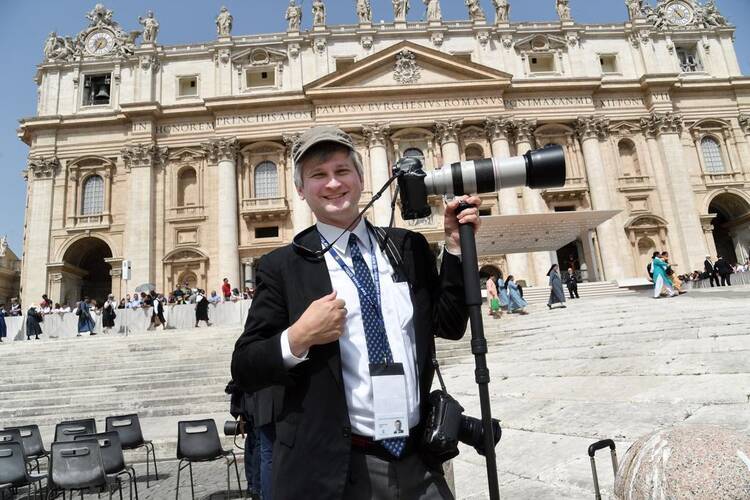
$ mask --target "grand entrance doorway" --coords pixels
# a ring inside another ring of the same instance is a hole
[[[112,288],[112,277],[110,273],[111,266],[104,260],[112,257],[111,248],[102,240],[91,236],[77,241],[66,251],[63,259],[64,263],[63,278],[61,293],[61,302],[71,304],[85,295],[101,304],[105,301]]]
[[[709,206],[709,212],[717,216],[712,220],[713,230],[713,238],[717,254],[722,256],[731,264],[745,261],[748,257],[748,248],[750,248],[750,204],[738,195],[731,193],[723,193],[713,198]]]

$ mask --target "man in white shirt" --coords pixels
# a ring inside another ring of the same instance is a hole
[[[433,374],[431,359],[435,336],[458,339],[464,335],[467,320],[460,260],[459,224],[479,225],[477,196],[465,200],[475,206],[457,214],[459,199],[447,204],[444,217],[445,250],[439,275],[433,253],[423,235],[405,230],[375,228],[358,216],[364,171],[350,135],[334,127],[316,127],[303,134],[293,148],[295,185],[317,218],[317,224],[297,235],[293,243],[263,257],[258,265],[258,285],[244,331],[235,348],[232,365],[233,380],[248,393],[274,385],[273,410],[276,420],[273,454],[273,495],[278,498],[303,498],[314,492],[316,498],[453,498],[437,465],[419,447]],[[395,418],[404,422],[402,433],[393,438]]]

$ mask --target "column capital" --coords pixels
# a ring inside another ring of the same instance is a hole
[[[282,134],[282,140],[286,148],[286,153],[291,156],[294,146],[298,141],[302,133],[296,132],[298,133],[286,133]]]
[[[594,139],[599,139],[603,140],[607,138],[610,132],[609,121],[607,118],[592,116],[582,116],[577,119],[575,123],[575,129],[577,134],[581,140]]]
[[[499,116],[487,117],[484,122],[484,126],[487,137],[490,141],[498,139],[508,139],[513,129],[513,121]]]
[[[367,141],[368,147],[379,146],[385,146],[388,138],[391,132],[389,123],[371,123],[369,124],[363,124],[362,128],[363,134]]]
[[[527,142],[531,143],[537,126],[537,121],[534,119],[521,119],[512,121],[512,126],[515,133],[516,143],[523,142]]]
[[[641,118],[640,123],[642,128],[647,136],[655,137],[664,134],[680,134],[683,124],[681,115],[677,113],[671,112],[661,113],[653,112],[647,117]]]
[[[436,139],[441,146],[446,143],[451,142],[458,143],[458,135],[463,123],[463,119],[449,119],[447,120],[439,120],[434,123],[434,130],[436,135]]]
[[[125,166],[128,171],[132,168],[145,167],[152,167],[156,165],[165,163],[168,156],[168,148],[164,146],[159,146],[154,143],[137,143],[121,149],[121,155],[124,161]]]
[[[34,179],[49,179],[55,176],[60,166],[60,162],[56,156],[47,157],[39,156],[30,157],[28,161],[28,171]]]
[[[739,124],[743,131],[746,135],[750,135],[750,115],[742,113],[741,113],[738,118]]]
[[[206,142],[202,143],[202,147],[212,162],[229,161],[236,161],[236,157],[239,149],[239,142],[237,137],[226,137],[213,139]]]
[[[708,214],[699,214],[702,230],[706,233],[712,233],[714,228],[712,222],[718,214],[714,213],[710,213]]]

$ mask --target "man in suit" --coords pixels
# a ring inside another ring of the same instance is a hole
[[[315,499],[388,498],[452,498],[438,463],[419,449],[434,371],[431,360],[435,336],[458,340],[464,335],[467,319],[460,259],[459,224],[479,225],[477,196],[464,200],[474,206],[457,214],[458,199],[448,203],[444,211],[445,247],[439,274],[433,253],[423,235],[401,229],[377,229],[357,216],[363,183],[363,166],[350,136],[335,127],[315,127],[304,133],[293,147],[295,185],[319,221],[296,236],[294,243],[263,256],[259,263],[257,277],[259,281],[243,334],[237,341],[232,362],[233,379],[245,390],[253,391],[270,386],[283,386],[283,403],[276,419],[276,440],[273,451],[273,493],[275,498],[308,498],[313,491]],[[403,390],[403,426],[408,436],[384,438],[375,434],[385,415],[377,411],[380,378],[376,368],[404,369],[395,379]]]
[[[564,279],[566,284],[569,291],[570,297],[572,299],[576,298],[580,298],[578,292],[578,278],[573,268],[569,267],[566,275]]]
[[[716,271],[721,279],[721,286],[731,286],[731,274],[733,270],[730,264],[721,256],[717,254],[717,260],[714,267]]]
[[[711,261],[710,255],[706,255],[706,258],[704,262],[704,266],[705,272],[710,280],[711,287],[714,287],[714,281],[716,284],[716,286],[720,286],[718,274],[714,264]]]

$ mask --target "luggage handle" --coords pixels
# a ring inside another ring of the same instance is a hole
[[[605,439],[594,443],[588,447],[588,454],[590,458],[590,462],[591,466],[595,492],[595,500],[601,500],[601,496],[595,460],[595,455],[597,451],[607,447],[610,448],[613,470],[613,471],[616,476],[618,466],[616,452],[616,446],[613,440],[609,439]]]

